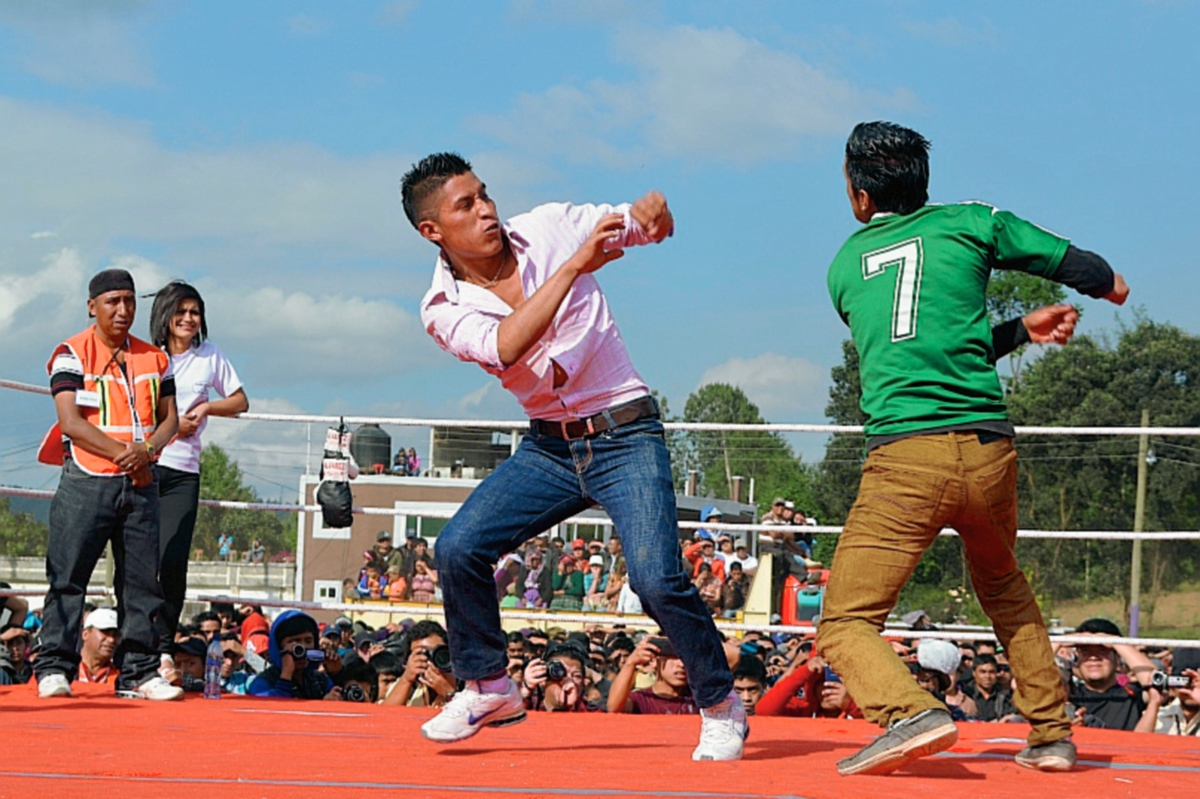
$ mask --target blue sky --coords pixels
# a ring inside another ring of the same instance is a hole
[[[830,307],[823,273],[853,227],[839,168],[844,138],[855,121],[883,117],[916,127],[932,139],[932,200],[982,199],[1012,210],[1105,255],[1129,280],[1134,305],[1197,333],[1193,206],[1200,168],[1193,139],[1200,124],[1199,8],[1191,2],[945,4],[930,2],[431,2],[140,2],[133,0],[0,2],[0,376],[40,383],[52,345],[85,325],[85,280],[110,264],[130,268],[146,291],[175,276],[197,283],[208,301],[211,334],[240,369],[256,410],[515,418],[520,410],[485,373],[438,351],[422,332],[416,310],[432,270],[434,252],[403,221],[397,179],[409,164],[432,150],[455,149],[468,156],[508,216],[545,201],[624,201],[655,187],[666,194],[677,218],[677,235],[663,245],[631,253],[600,275],[639,370],[680,411],[688,394],[712,379],[740,384],[771,421],[819,421],[845,331]],[[209,437],[232,448],[265,493],[289,495],[303,463],[303,429],[224,422]],[[32,446],[53,419],[48,400],[5,392],[0,431],[0,482],[52,486],[54,472],[32,465]],[[1110,306],[1090,303],[1082,331],[1113,329],[1118,316]],[[427,430],[392,430],[396,440],[426,450]],[[798,442],[810,460],[820,452],[821,439]]]

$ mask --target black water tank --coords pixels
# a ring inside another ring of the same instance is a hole
[[[353,433],[351,441],[351,452],[361,471],[367,473],[383,471],[389,468],[391,461],[391,437],[376,424],[362,424]]]

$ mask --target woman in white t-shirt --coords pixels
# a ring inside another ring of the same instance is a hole
[[[161,451],[156,467],[160,493],[160,578],[165,599],[164,609],[165,633],[162,642],[162,675],[169,680],[177,680],[178,676],[170,653],[178,626],[186,591],[188,562],[197,515],[200,484],[201,437],[208,416],[234,416],[249,409],[249,402],[234,367],[208,338],[204,301],[195,287],[181,281],[172,281],[155,295],[150,321],[152,342],[168,353],[176,383],[179,424],[178,435]]]

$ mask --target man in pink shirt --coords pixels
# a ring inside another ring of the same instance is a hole
[[[622,537],[631,587],[680,652],[702,717],[700,742],[692,757],[697,760],[740,759],[747,730],[743,708],[711,616],[681,566],[670,463],[656,404],[632,364],[594,273],[632,246],[660,242],[673,233],[673,219],[663,195],[652,191],[629,206],[546,204],[506,221],[501,220],[485,187],[461,156],[435,153],[419,162],[402,179],[405,215],[422,236],[440,248],[432,284],[421,305],[422,323],[442,348],[498,377],[530,416],[530,430],[515,453],[472,493],[438,538],[435,557],[442,584],[454,673],[468,684],[421,732],[429,739],[446,742],[466,739],[483,727],[517,723],[526,717],[519,690],[507,675],[506,641],[501,624],[491,565],[525,541],[596,503],[605,507]]]

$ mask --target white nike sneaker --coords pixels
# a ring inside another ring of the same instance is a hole
[[[749,730],[744,705],[736,692],[731,691],[725,700],[715,706],[701,710],[702,722],[699,744],[693,752],[692,759],[696,761],[721,761],[738,760],[742,758],[745,740],[748,736]]]
[[[57,673],[51,673],[41,677],[38,681],[38,698],[69,697],[72,695],[70,684],[64,675]]]
[[[517,685],[507,677],[507,687],[503,692],[493,693],[481,691],[479,682],[471,681],[449,701],[440,713],[420,727],[422,735],[429,740],[445,743],[460,741],[475,735],[484,726],[497,727],[515,724],[525,720],[527,714]]]
[[[118,691],[118,696],[125,698],[138,698],[156,701],[165,701],[182,700],[185,691],[180,687],[172,685],[158,675],[147,680],[131,691]]]

